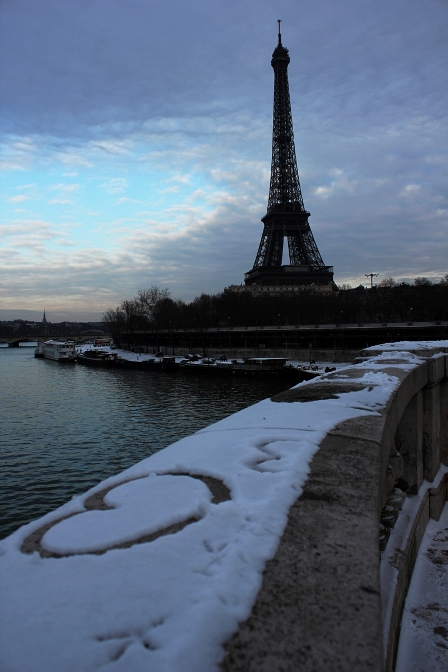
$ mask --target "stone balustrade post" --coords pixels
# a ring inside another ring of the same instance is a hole
[[[441,384],[445,376],[445,355],[441,353],[431,357],[428,361],[428,382],[423,391],[423,474],[425,479],[430,482],[434,479],[440,466],[441,461]]]
[[[445,378],[440,384],[440,432],[441,454],[441,459],[443,464],[448,465],[448,354],[445,354]]]
[[[403,457],[404,465],[402,477],[409,484],[411,493],[416,494],[422,483],[424,478],[423,471],[423,417],[424,413],[423,398],[423,394],[420,390],[411,400],[405,410],[399,424],[396,435],[395,444],[397,449]]]

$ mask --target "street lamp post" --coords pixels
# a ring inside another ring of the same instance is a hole
[[[365,274],[365,277],[370,277],[371,285],[371,289],[373,286],[373,277],[378,277],[379,274],[377,273],[368,273],[370,274]]]

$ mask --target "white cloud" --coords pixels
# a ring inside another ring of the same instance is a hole
[[[324,198],[328,198],[331,194],[332,192],[332,188],[330,187],[325,187],[321,186],[316,188],[315,188],[314,192],[316,196]]]
[[[407,198],[412,198],[418,195],[421,190],[421,186],[416,184],[409,184],[401,191],[400,196],[409,197]]]
[[[78,192],[80,191],[80,186],[82,186],[78,183],[66,184],[68,183],[58,183],[60,184],[52,185],[49,190],[57,191],[65,193],[69,193]]]
[[[345,175],[343,169],[333,169],[328,173],[335,178],[326,186],[319,186],[314,189],[313,192],[318,198],[326,199],[339,192],[354,193],[357,183],[355,180],[349,180]]]
[[[98,186],[102,189],[107,193],[112,194],[125,193],[126,188],[129,186],[128,181],[124,178],[111,178],[106,182]]]
[[[19,203],[30,199],[30,197],[26,195],[22,194],[12,197],[9,197],[7,200],[12,203]]]
[[[132,143],[128,140],[124,141],[103,140],[99,141],[95,141],[93,144],[93,148],[113,155],[129,154],[132,148]]]

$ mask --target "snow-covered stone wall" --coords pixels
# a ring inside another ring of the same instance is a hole
[[[420,394],[424,396],[415,429],[421,432],[421,455],[426,467],[403,465],[411,475],[415,470],[417,491],[425,478],[435,479],[446,445],[447,422],[441,413],[446,393],[446,354],[426,359],[421,352],[373,352],[359,363],[321,377],[259,403],[174,444],[11,535],[0,544],[0,669],[6,672],[84,672],[97,669],[132,672],[211,672],[215,670],[265,670],[329,669],[324,660],[340,660],[343,669],[382,669],[382,624],[378,552],[380,514],[395,482],[390,473],[390,458],[395,455],[397,436],[406,446],[406,430],[400,423],[409,405]],[[277,661],[277,666],[263,667],[265,660]]]

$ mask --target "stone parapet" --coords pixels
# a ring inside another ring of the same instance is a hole
[[[438,519],[447,499],[446,436],[447,394],[446,354],[432,353],[430,357],[415,359],[414,366],[406,367],[407,353],[386,356],[378,348],[370,357],[342,373],[351,384],[368,370],[396,377],[399,382],[385,407],[377,415],[347,420],[328,433],[311,463],[311,472],[302,494],[291,508],[287,526],[275,556],[266,566],[262,586],[250,617],[227,644],[227,655],[220,668],[226,672],[285,672],[327,670],[364,670],[393,672],[399,639],[401,615],[419,546],[430,518]],[[397,505],[386,532],[390,537],[380,558],[378,550],[378,525],[386,509],[392,509]],[[335,373],[324,377],[329,390],[340,374]],[[402,532],[394,536],[393,527],[397,519]],[[404,513],[399,513],[404,501],[404,492],[408,493]]]
[[[386,349],[368,353],[368,358],[289,389],[183,439],[19,530],[0,543],[0,668],[30,672],[89,669],[122,670],[162,669],[170,672],[299,672],[393,671],[400,632],[401,615],[419,546],[430,518],[439,518],[447,496],[447,356],[431,352],[430,357]]]

